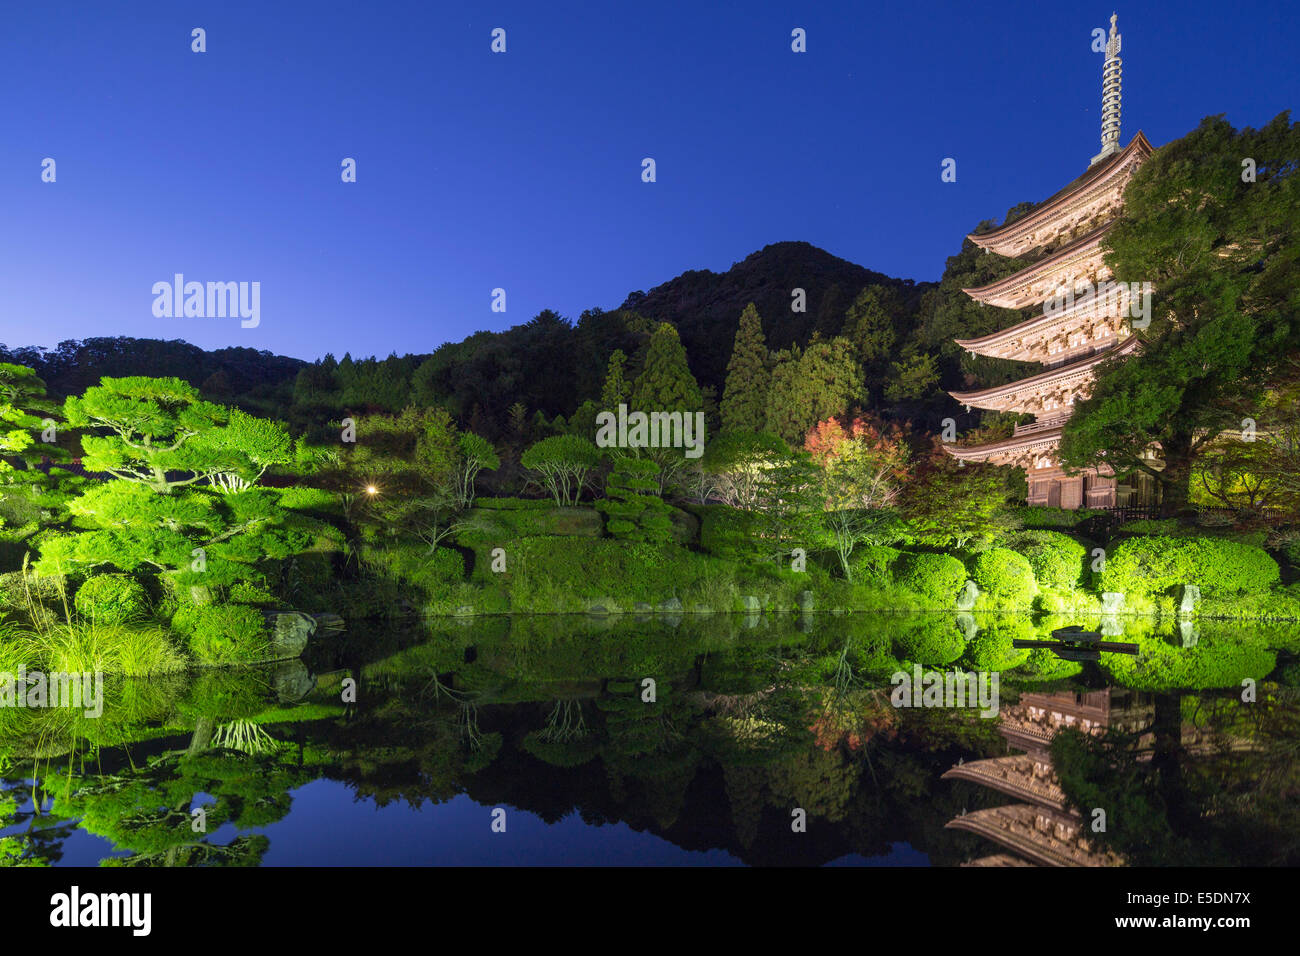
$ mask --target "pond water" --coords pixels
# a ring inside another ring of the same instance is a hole
[[[1297,627],[1202,622],[1194,628],[1139,621],[1079,621],[1139,650],[1080,661],[1014,646],[1072,621],[940,615],[823,615],[773,620],[717,615],[676,620],[554,617],[359,625],[326,638],[301,661],[254,669],[209,671],[148,681],[107,681],[99,718],[67,708],[0,709],[0,861],[64,865],[864,865],[868,866],[1217,864],[1289,864],[1300,826],[1292,797],[1300,780],[1300,702],[1295,691]],[[902,695],[898,683],[937,671],[973,673],[971,699],[953,699],[953,678]],[[1066,796],[1070,790],[1086,797],[1083,815]]]

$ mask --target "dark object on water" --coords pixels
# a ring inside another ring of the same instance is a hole
[[[1013,639],[1013,648],[1042,648],[1049,649],[1061,659],[1075,661],[1098,661],[1103,653],[1118,653],[1134,655],[1140,653],[1138,644],[1119,642],[1106,642],[1102,640],[1103,635],[1097,632],[1086,631],[1077,625],[1055,629],[1051,635],[1058,640],[1049,641]]]
[[[1084,631],[1079,625],[1072,625],[1067,627],[1055,629],[1052,633],[1052,638],[1068,643],[1093,643],[1102,641],[1103,635],[1097,632]]]

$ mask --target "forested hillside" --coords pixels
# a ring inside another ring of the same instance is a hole
[[[741,314],[751,302],[759,317],[765,368],[781,380],[815,382],[832,367],[847,371],[854,394],[851,403],[886,418],[933,431],[944,416],[955,415],[964,429],[979,423],[978,415],[963,415],[945,390],[1012,380],[1025,374],[1017,364],[965,355],[952,339],[983,334],[1019,320],[1018,314],[977,304],[960,290],[1008,275],[1024,263],[986,254],[964,238],[938,284],[893,278],[844,260],[802,241],[770,244],[723,271],[691,270],[645,292],[632,292],[616,310],[589,309],[574,320],[548,310],[503,332],[480,332],[442,346],[432,354],[362,358],[325,356],[313,364],[244,347],[207,351],[185,342],[113,337],[61,342],[55,348],[0,346],[0,360],[33,367],[55,397],[75,394],[98,382],[101,376],[173,375],[199,388],[205,397],[283,418],[298,432],[322,431],[343,415],[399,410],[411,404],[445,407],[463,426],[492,439],[531,437],[570,429],[575,413],[585,422],[599,401],[615,354],[628,382],[640,376],[652,335],[662,322],[675,327],[712,424],[717,425]],[[1008,214],[1012,219],[1030,207],[1023,203]],[[1010,427],[991,418],[992,427]]]

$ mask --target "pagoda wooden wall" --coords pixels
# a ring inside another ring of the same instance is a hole
[[[1077,510],[1081,508],[1103,509],[1117,507],[1126,503],[1120,500],[1119,485],[1115,478],[1090,473],[1081,475],[1066,475],[1055,468],[1046,474],[1026,469],[1026,476],[1028,487],[1028,505],[1058,507],[1067,510]]]

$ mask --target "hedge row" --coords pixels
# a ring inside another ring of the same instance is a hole
[[[1177,538],[1133,537],[1122,541],[1108,553],[1104,568],[1097,578],[1098,590],[1155,595],[1166,594],[1181,584],[1197,585],[1205,595],[1223,596],[1266,590],[1280,581],[1280,567],[1262,548],[1227,539],[1211,537]]]

